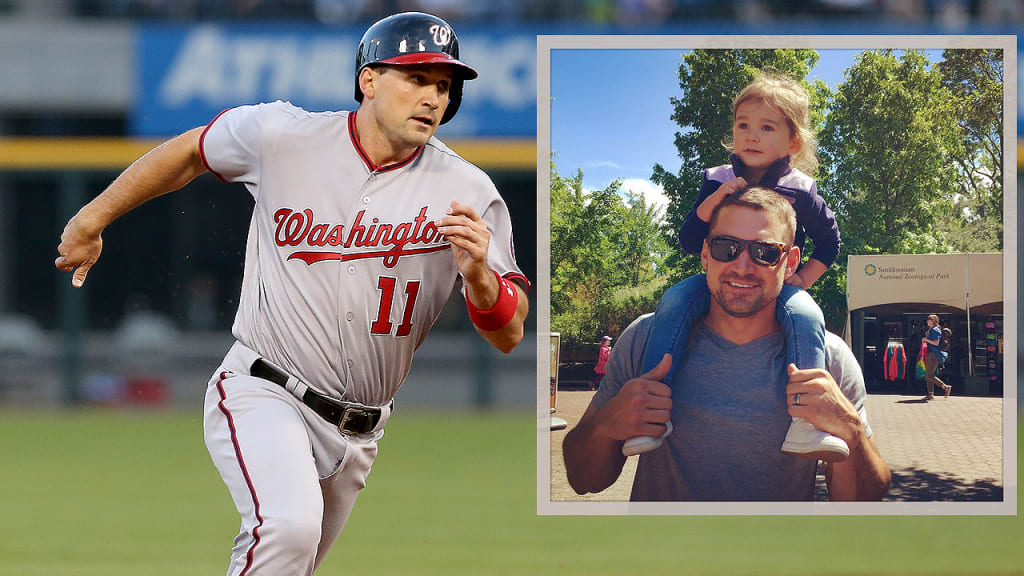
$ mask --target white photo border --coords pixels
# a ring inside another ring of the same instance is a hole
[[[856,35],[813,36],[757,35],[734,36],[542,35],[537,37],[537,347],[537,512],[541,515],[1017,515],[1017,257],[1017,43],[1014,35],[922,35],[918,36]],[[552,50],[735,49],[745,48],[882,49],[1003,49],[1004,66],[1004,194],[1003,227],[1004,358],[1003,367],[1003,502],[801,502],[787,503],[765,502],[564,502],[551,500],[550,399],[550,212],[551,104],[550,59]]]

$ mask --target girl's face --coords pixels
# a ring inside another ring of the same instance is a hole
[[[746,166],[761,173],[779,159],[792,155],[799,151],[800,143],[791,130],[784,116],[778,111],[759,100],[746,100],[737,107],[733,127],[733,142],[734,152]]]

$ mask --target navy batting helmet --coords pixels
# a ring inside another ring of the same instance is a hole
[[[368,28],[361,39],[357,52],[356,65],[355,99],[362,103],[363,97],[358,78],[363,68],[374,65],[449,64],[453,66],[454,78],[450,89],[448,106],[441,120],[442,125],[455,115],[461,102],[464,80],[470,80],[479,76],[475,70],[459,60],[458,40],[452,27],[441,18],[429,14],[416,12],[405,12],[381,19]]]

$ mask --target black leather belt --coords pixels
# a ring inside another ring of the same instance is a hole
[[[336,400],[307,388],[301,398],[302,402],[327,421],[338,427],[341,432],[347,434],[364,434],[373,431],[382,416],[381,408],[368,406]],[[250,375],[276,383],[287,390],[289,375],[269,364],[261,358],[257,358],[253,363],[250,369]]]

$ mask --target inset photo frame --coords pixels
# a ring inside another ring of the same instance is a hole
[[[1015,36],[615,36],[538,36],[538,270],[537,493],[539,514],[852,515],[1012,515],[1017,513],[1017,49]]]

